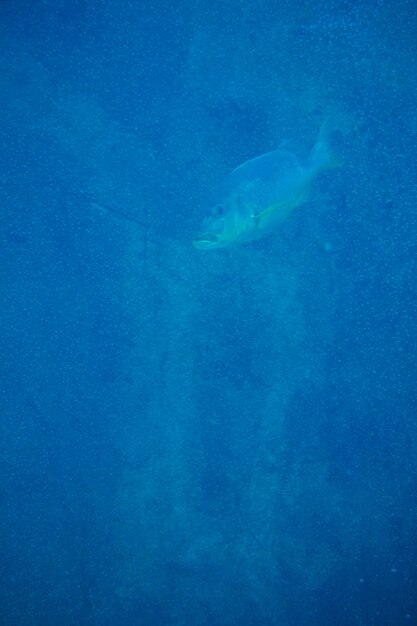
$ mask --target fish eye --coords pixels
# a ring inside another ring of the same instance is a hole
[[[224,214],[224,207],[220,205],[217,205],[213,210],[213,216],[216,217],[222,217]]]

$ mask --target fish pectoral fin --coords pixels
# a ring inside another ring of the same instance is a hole
[[[256,227],[261,227],[263,222],[267,221],[274,213],[282,207],[286,207],[286,202],[282,202],[270,206],[252,215]]]
[[[295,205],[297,207],[306,202],[309,196],[309,190],[308,188],[304,188],[299,196]]]

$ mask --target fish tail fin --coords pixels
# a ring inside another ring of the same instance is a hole
[[[331,143],[331,137],[338,126],[334,116],[328,116],[323,122],[320,128],[318,138],[311,152],[310,159],[312,168],[318,172],[325,169],[329,169],[339,167],[342,163],[333,150]]]

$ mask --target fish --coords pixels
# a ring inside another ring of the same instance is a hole
[[[328,118],[321,125],[317,139],[310,153],[302,157],[288,150],[279,148],[245,162],[227,175],[213,190],[203,208],[205,215],[200,230],[193,239],[193,247],[199,250],[208,250],[228,247],[260,239],[274,232],[287,219],[294,209],[305,203],[309,196],[310,183],[323,170],[339,166],[340,162],[333,152],[329,141],[335,128],[334,118]]]

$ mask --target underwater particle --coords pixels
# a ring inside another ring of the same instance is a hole
[[[330,117],[321,126],[318,138],[310,154],[302,158],[289,151],[279,149],[245,162],[229,174],[218,186],[210,197],[206,207],[207,211],[200,233],[194,238],[193,244],[195,248],[203,250],[227,247],[259,239],[272,232],[288,217],[293,210],[307,200],[310,183],[323,170],[339,165],[330,148],[330,135],[333,129],[333,121]]]

